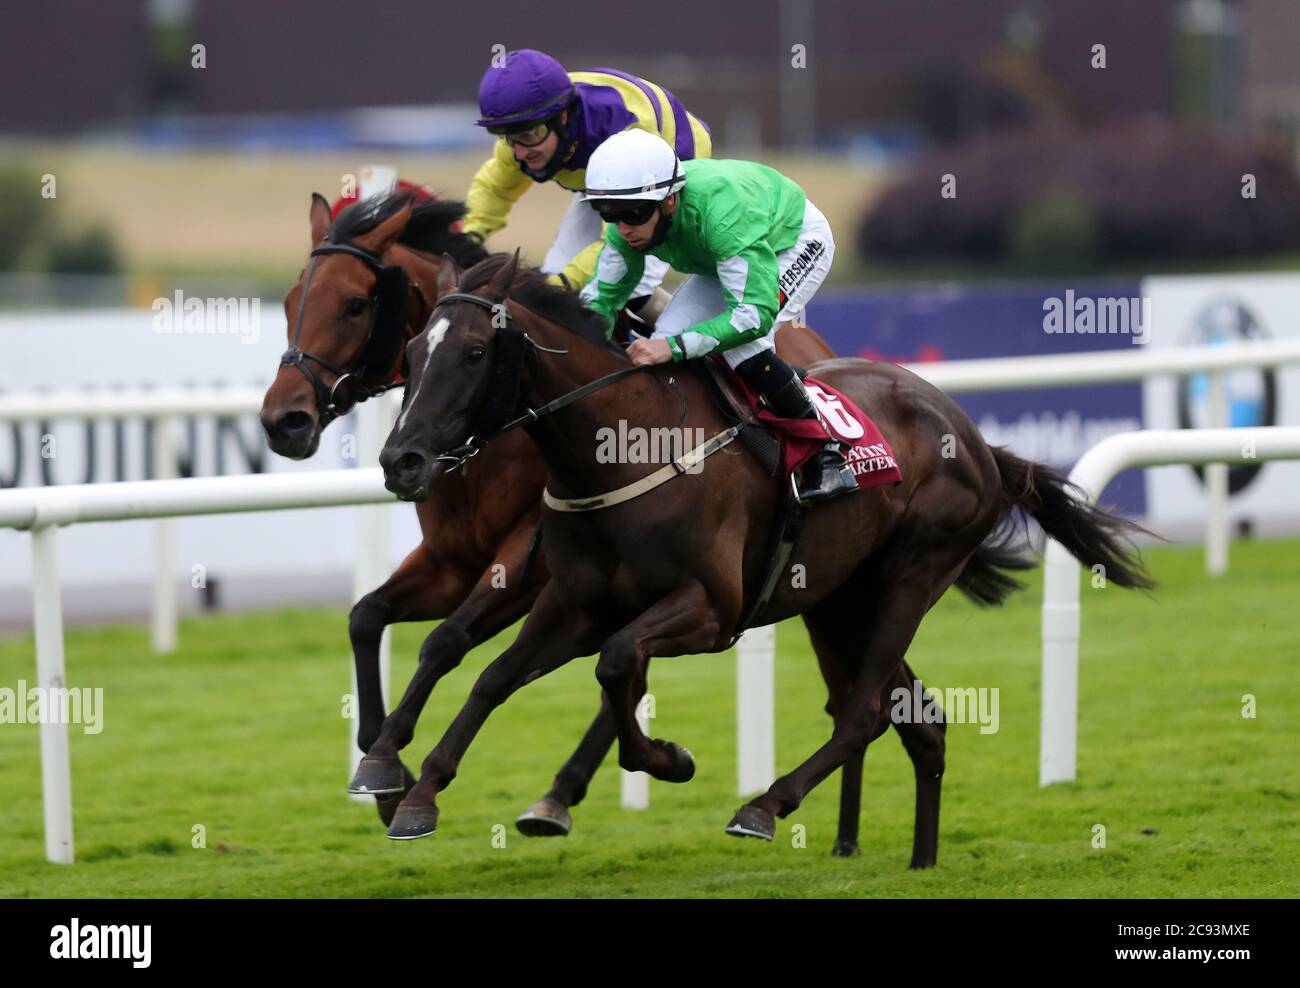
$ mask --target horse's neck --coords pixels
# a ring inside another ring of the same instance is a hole
[[[682,400],[687,402],[695,420],[716,418],[716,411],[690,375],[668,367],[630,375],[596,391],[527,427],[547,463],[552,493],[558,496],[582,496],[602,492],[640,478],[647,472],[645,463],[628,463],[598,454],[602,446],[607,453],[611,435],[617,443],[633,429],[658,430],[684,425]],[[524,376],[525,400],[534,408],[571,392],[584,385],[630,366],[626,359],[548,321],[533,317],[524,331],[541,346],[569,351],[561,355],[529,348]]]
[[[441,263],[432,257],[407,246],[399,244],[394,249],[394,261],[404,269],[410,281],[418,287],[418,297],[423,299],[425,306],[424,318],[410,320],[407,329],[407,340],[423,331],[425,323],[438,296],[437,281]]]

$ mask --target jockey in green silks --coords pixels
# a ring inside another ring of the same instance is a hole
[[[655,364],[701,357],[717,351],[777,415],[789,418],[819,418],[813,403],[799,376],[776,354],[774,338],[778,325],[797,319],[829,271],[835,247],[829,224],[796,183],[771,168],[748,161],[705,159],[682,161],[671,146],[654,134],[631,129],[608,138],[590,155],[584,198],[608,225],[593,279],[582,289],[583,300],[613,328],[615,318],[644,276],[647,257],[657,258],[689,276],[657,319],[652,338],[635,341],[626,352],[636,364]],[[805,467],[798,492],[801,500],[816,502],[858,489],[841,444],[832,438]]]

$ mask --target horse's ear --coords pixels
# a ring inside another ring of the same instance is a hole
[[[456,261],[450,254],[444,253],[439,265],[437,284],[438,295],[441,296],[455,290],[459,283],[463,274],[462,270]]]
[[[315,248],[324,238],[332,223],[331,210],[328,201],[320,194],[313,191],[309,217],[312,241],[311,247]]]
[[[492,278],[485,291],[486,296],[496,301],[505,300],[517,274],[519,262],[519,251],[518,247],[512,256],[498,271]]]
[[[356,242],[380,257],[398,240],[405,230],[412,214],[412,204],[408,201],[403,207],[368,233],[356,238]]]

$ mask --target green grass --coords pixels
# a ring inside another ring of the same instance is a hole
[[[729,838],[721,830],[736,807],[733,655],[659,661],[650,674],[658,712],[654,733],[691,746],[699,765],[696,779],[685,787],[654,783],[649,811],[623,811],[612,759],[600,772],[567,840],[527,840],[513,831],[513,817],[543,792],[597,707],[591,659],[579,661],[524,690],[491,719],[441,799],[441,831],[424,841],[389,843],[372,809],[345,797],[345,729],[339,699],[348,688],[344,613],[293,611],[186,621],[174,656],[150,655],[143,628],[71,631],[67,640],[70,685],[105,688],[105,729],[98,736],[71,735],[78,864],[55,867],[44,862],[36,727],[0,725],[0,896],[288,896],[1219,897],[1300,895],[1300,621],[1294,608],[1300,577],[1300,544],[1245,542],[1233,545],[1230,576],[1206,578],[1199,549],[1161,549],[1148,555],[1161,587],[1154,597],[1085,585],[1078,782],[1042,790],[1037,785],[1040,572],[1004,609],[983,613],[951,594],[926,621],[908,657],[930,686],[998,687],[1001,730],[985,736],[974,724],[950,727],[938,869],[908,872],[913,805],[911,768],[891,731],[867,753],[860,859],[832,859],[839,777],[829,778],[779,830],[773,844]],[[801,625],[791,621],[780,628],[777,695],[778,766],[787,771],[825,740],[824,693]],[[514,631],[475,653],[435,691],[407,760],[414,768],[449,721],[472,679]],[[0,643],[0,686],[34,677],[31,639]],[[396,634],[394,679],[404,684],[425,627],[403,627]],[[1257,697],[1258,717],[1242,718],[1244,693]],[[206,849],[190,846],[195,824],[206,827]],[[806,847],[792,846],[794,824],[806,826]],[[1091,846],[1096,824],[1106,826],[1106,848]],[[506,847],[493,847],[494,826],[504,826]]]

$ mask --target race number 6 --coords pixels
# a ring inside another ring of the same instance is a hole
[[[839,398],[825,392],[816,385],[808,384],[807,389],[822,416],[841,439],[852,440],[860,438],[866,433],[861,424],[845,410]]]

